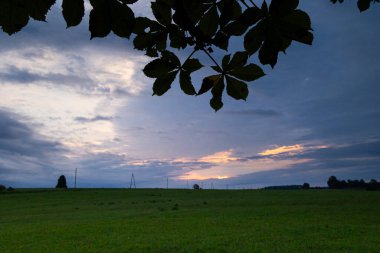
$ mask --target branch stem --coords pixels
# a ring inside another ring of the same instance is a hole
[[[249,0],[252,5],[257,8],[260,9],[253,1],[254,0]]]
[[[222,70],[221,66],[220,66],[212,56],[206,49],[202,48],[202,52],[203,50],[208,56],[216,65],[217,66]]]
[[[249,7],[245,1],[246,0],[241,0],[241,1],[246,8],[250,8]]]

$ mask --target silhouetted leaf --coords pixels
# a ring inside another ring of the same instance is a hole
[[[155,81],[153,85],[153,95],[157,95],[160,96],[166,93],[171,87],[171,85],[175,79],[178,72],[179,71],[174,71],[169,73],[168,73],[165,75],[158,77]]]
[[[246,100],[247,97],[249,93],[248,89],[247,84],[241,81],[231,77],[227,76],[226,75],[227,85],[227,94],[232,97],[238,100],[243,99],[241,100]]]
[[[272,0],[270,5],[269,10],[270,15],[275,16],[280,16],[285,15],[290,12],[294,10],[298,7],[299,3],[299,0]]]
[[[291,39],[283,38],[282,43],[280,49],[281,51],[285,53],[287,48],[291,45],[292,41]]]
[[[140,34],[136,36],[133,42],[134,43],[134,47],[139,50],[143,50],[148,48],[154,44],[154,37],[152,34],[148,33],[144,34]]]
[[[236,21],[235,21],[226,25],[223,29],[223,31],[227,34],[231,36],[239,36],[245,33],[249,26],[241,23],[242,22]]]
[[[215,36],[212,40],[212,44],[213,44],[218,47],[224,50],[228,50],[229,40],[230,37],[225,34],[221,32],[217,32]]]
[[[299,29],[311,30],[311,22],[310,18],[307,13],[304,12],[300,10],[295,10],[291,12],[282,19],[283,22],[285,22],[290,25],[297,27]]]
[[[262,12],[259,8],[255,7],[249,7],[251,8],[247,8],[238,19],[239,22],[246,25],[250,26],[255,24],[259,21],[264,17]]]
[[[91,39],[95,37],[106,37],[112,30],[117,36],[124,37],[129,38],[129,37],[133,30],[135,18],[134,19],[134,14],[130,8],[127,5],[123,4],[116,0],[90,0],[91,5],[94,7],[91,11],[90,16],[90,25]]]
[[[194,24],[198,22],[202,16],[203,15],[203,11],[202,2],[200,1],[182,1],[182,2],[184,9],[184,11],[188,14],[186,15],[192,22],[192,24]]]
[[[171,9],[169,5],[163,1],[157,1],[151,3],[151,8],[155,17],[157,21],[166,26],[170,24],[172,20]]]
[[[219,18],[217,8],[214,4],[204,15],[201,19],[199,25],[200,29],[203,34],[207,36],[211,36],[215,34],[218,28],[218,22]]]
[[[249,56],[247,52],[245,51],[239,51],[234,54],[232,58],[225,69],[225,67],[223,67],[225,71],[227,71],[233,69],[237,67],[240,67],[246,64]]]
[[[280,23],[278,23],[277,29],[281,32],[282,36],[283,36],[289,39],[295,40],[302,43],[311,45],[313,41],[313,34],[308,30],[311,30],[311,22],[309,16],[304,12],[299,10],[295,10],[290,13],[283,18]]]
[[[113,1],[111,5],[111,27],[113,32],[120,37],[130,38],[129,37],[132,32],[134,26],[135,20],[134,14],[132,10],[126,5],[121,4],[117,1]]]
[[[268,16],[268,11],[269,13],[267,2],[266,4],[266,0],[264,0],[261,7],[261,10],[264,15],[264,16]]]
[[[228,63],[229,65],[231,55],[229,54],[230,55],[225,55],[222,60],[222,67],[223,69],[227,69]]]
[[[156,59],[147,64],[143,70],[144,74],[148,77],[155,78],[167,75],[167,73],[175,69],[177,67],[174,65],[170,64],[167,62],[166,62],[160,58],[161,59]]]
[[[215,111],[216,112],[222,108],[223,106],[222,98],[220,97],[212,97],[212,99],[210,101],[210,105]]]
[[[188,95],[195,95],[197,94],[193,85],[191,79],[190,73],[186,71],[181,71],[180,74],[180,86],[183,92]]]
[[[271,30],[271,32],[266,34],[269,35],[264,42],[259,51],[259,58],[260,62],[264,65],[269,64],[273,69],[276,64],[278,58],[278,54],[281,49],[282,43],[282,41],[281,37],[276,30]]]
[[[187,59],[184,63],[182,67],[184,69],[188,72],[190,72],[190,73],[198,70],[203,67],[203,66],[198,59],[189,58],[191,59]]]
[[[169,51],[166,50],[162,52],[162,58],[161,58],[167,65],[179,68],[181,65],[181,63],[177,56],[173,53]]]
[[[29,16],[34,19],[40,21],[46,21],[46,16],[52,5],[55,4],[55,0],[36,0],[30,1],[24,1],[26,2],[29,13]]]
[[[231,21],[237,18],[241,15],[242,12],[241,7],[237,2],[236,0],[223,0],[225,1],[220,1],[218,4],[219,9],[221,13],[219,20],[219,24],[222,26],[224,26]]]
[[[218,66],[211,66],[212,69],[219,73],[223,73],[223,70]]]
[[[257,52],[257,51],[261,46],[265,38],[265,28],[264,30],[265,25],[264,22],[260,22],[260,23],[255,26],[256,27],[251,28],[245,36],[244,39],[244,47],[246,51],[250,54],[253,54]]]
[[[370,7],[370,4],[371,0],[358,0],[357,5],[361,13],[362,12],[366,10]]]
[[[170,45],[172,48],[183,49],[187,47],[187,42],[185,34],[185,32],[174,25],[171,25],[171,29],[169,34],[170,44]]]
[[[257,65],[253,64],[249,64],[249,65],[238,67],[228,72],[228,74],[233,76],[239,79],[246,81],[253,81],[258,79],[264,76],[265,74],[261,68]]]
[[[218,80],[222,78],[222,76],[220,75],[211,75],[213,76],[209,76],[203,79],[201,87],[197,94],[197,95],[201,95],[209,91],[215,84]]]
[[[68,27],[77,26],[81,22],[84,15],[85,10],[84,5],[84,0],[63,0],[62,5],[62,13],[67,25],[67,29]]]
[[[213,96],[211,100],[210,101],[210,106],[216,111],[220,110],[223,106],[222,97],[223,92],[225,88],[224,79],[222,75],[218,75],[218,78],[215,79],[214,84],[211,91]]]
[[[105,1],[107,0],[91,0],[90,2],[94,8],[91,10],[90,15],[89,29],[91,33],[91,40],[95,37],[105,37],[110,33],[112,28],[111,19],[109,11],[109,6]]]
[[[156,22],[149,19],[150,18],[142,17],[137,17],[135,20],[135,24],[133,29],[133,33],[138,34],[146,33],[145,32],[145,30],[150,27]]]
[[[29,15],[27,7],[25,1],[19,0],[0,0],[0,25],[2,26],[2,30],[8,34],[11,35],[21,30],[25,26],[26,26],[29,20]]]

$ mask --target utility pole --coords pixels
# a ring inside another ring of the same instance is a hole
[[[134,174],[132,173],[130,184],[130,189],[135,188],[136,190],[136,186]]]
[[[189,181],[187,179],[187,189],[189,189]]]
[[[167,190],[169,185],[169,180],[167,176]]]
[[[77,168],[75,168],[75,176],[74,185],[74,189],[76,189],[77,183]]]
[[[214,189],[214,186],[212,181],[211,184],[211,189]]]

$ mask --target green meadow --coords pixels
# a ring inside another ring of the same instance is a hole
[[[380,191],[372,192],[360,190],[207,190],[125,189],[26,190],[0,193],[0,252],[36,252],[40,253],[71,252],[163,252],[229,252],[306,253],[310,252],[321,253],[325,252],[338,253],[380,253]]]

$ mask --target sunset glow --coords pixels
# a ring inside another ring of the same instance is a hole
[[[198,160],[199,162],[203,162],[216,164],[227,163],[234,161],[235,161],[239,158],[232,156],[233,152],[232,150],[227,150],[229,151],[223,151],[215,153],[211,155],[208,155],[203,157]]]
[[[273,149],[269,149],[259,153],[259,155],[264,156],[276,155],[286,153],[293,153],[300,152],[304,150],[304,148],[302,145],[296,144],[298,145],[286,146],[281,146]]]

